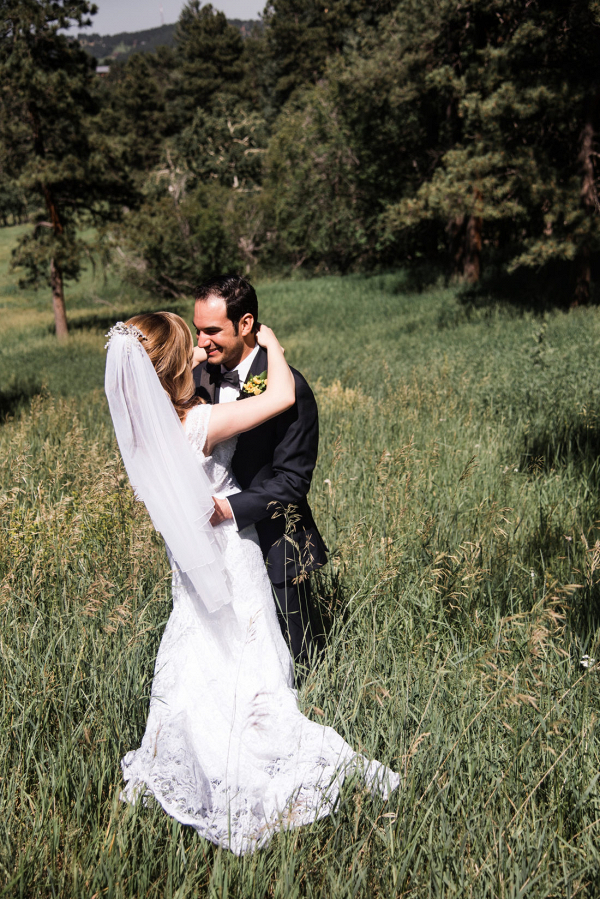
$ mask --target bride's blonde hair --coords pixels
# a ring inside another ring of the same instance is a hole
[[[170,398],[180,419],[183,420],[189,409],[204,401],[195,396],[195,387],[191,366],[193,350],[193,339],[189,327],[181,317],[171,312],[153,312],[134,316],[125,323],[139,329],[146,339],[140,337],[140,341],[147,352],[163,387]]]

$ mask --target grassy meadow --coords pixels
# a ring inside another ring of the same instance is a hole
[[[241,859],[217,849],[155,808],[120,804],[120,757],[138,745],[143,733],[156,651],[171,605],[165,552],[141,505],[134,502],[115,445],[102,387],[105,333],[111,322],[162,304],[91,271],[67,293],[72,333],[65,346],[55,343],[48,292],[20,291],[7,263],[17,228],[0,230],[0,458],[0,683],[0,897],[219,897],[294,899],[298,897],[595,897],[600,889],[599,725],[600,671],[579,666],[582,653],[600,659],[600,470],[600,309],[588,308],[535,314],[490,301],[468,306],[451,287],[413,289],[402,273],[259,284],[262,318],[276,329],[290,360],[312,383],[321,409],[321,448],[310,500],[331,551],[330,563],[314,584],[331,632],[325,659],[300,690],[305,713],[336,728],[353,746],[402,772],[402,788],[385,804],[348,785],[333,817],[301,830],[276,835],[268,849]],[[191,321],[192,303],[170,304]]]

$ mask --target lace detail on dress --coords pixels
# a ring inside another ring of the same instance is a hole
[[[153,796],[169,814],[218,845],[241,855],[266,844],[276,830],[308,824],[331,813],[345,777],[356,776],[385,798],[399,783],[398,776],[383,766],[358,754],[331,728],[309,721],[298,709],[290,655],[280,631],[270,586],[254,527],[238,533],[230,521],[218,527],[234,599],[233,610],[227,606],[212,614],[195,608],[183,574],[173,570],[173,610],[166,627],[156,661],[148,721],[140,749],[127,754],[121,763],[127,784],[122,797],[131,802]],[[186,419],[185,431],[216,492],[229,493],[239,490],[230,471],[235,439],[220,444],[210,458],[203,455],[212,407],[201,405],[191,410]]]
[[[188,439],[197,454],[202,454],[207,440],[209,423],[212,410],[212,406],[208,404],[199,404],[191,408],[185,417],[184,429]]]
[[[237,443],[237,437],[231,438],[217,445],[210,456],[204,456],[204,448],[206,443],[212,406],[208,404],[203,404],[192,408],[185,419],[185,432],[195,452],[200,463],[211,481],[215,495],[224,496],[239,491],[239,487],[231,472],[231,463]]]

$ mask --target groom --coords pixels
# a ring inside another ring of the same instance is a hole
[[[292,408],[258,427],[239,436],[232,464],[234,474],[242,491],[225,499],[214,498],[215,512],[211,520],[214,526],[232,518],[239,530],[253,524],[256,528],[267,569],[277,600],[279,622],[296,662],[305,663],[315,650],[309,617],[310,589],[309,573],[326,563],[326,547],[317,529],[307,499],[318,450],[318,413],[313,393],[301,374],[292,368],[297,400]],[[210,279],[197,288],[194,317],[198,346],[206,350],[209,360],[193,369],[197,393],[210,403],[236,402],[251,394],[243,387],[255,378],[255,389],[262,391],[267,371],[267,352],[256,343],[255,333],[258,317],[258,304],[255,290],[249,282],[235,275],[225,275]]]

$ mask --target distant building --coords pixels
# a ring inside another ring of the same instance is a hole
[[[109,74],[110,72],[110,66],[101,65],[96,67],[96,74],[97,74],[101,76],[105,76]]]

